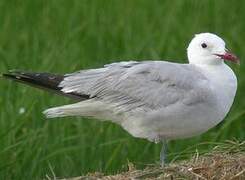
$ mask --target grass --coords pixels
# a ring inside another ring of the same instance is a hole
[[[184,159],[190,157],[198,148],[198,152],[207,152],[217,144],[229,139],[236,139],[243,142],[245,138],[245,98],[244,94],[245,86],[245,67],[243,62],[245,51],[245,21],[245,1],[232,1],[216,0],[199,1],[191,0],[187,1],[159,0],[150,1],[138,0],[109,0],[105,1],[97,0],[68,0],[44,0],[40,1],[24,0],[1,0],[0,5],[0,72],[5,72],[9,69],[19,69],[62,73],[66,73],[82,69],[99,67],[107,63],[123,60],[163,59],[178,62],[186,62],[186,46],[195,33],[210,31],[218,34],[226,40],[227,46],[235,52],[241,59],[241,64],[239,68],[231,64],[238,77],[239,82],[237,94],[232,110],[223,122],[203,135],[189,139],[172,141],[169,145],[169,159]],[[81,118],[66,118],[47,121],[40,112],[49,107],[69,103],[69,100],[11,82],[0,80],[0,179],[39,179],[48,176],[52,177],[53,172],[59,177],[67,177],[83,175],[89,172],[101,172],[105,174],[113,174],[126,170],[128,161],[135,163],[141,169],[146,164],[157,163],[161,146],[139,139],[134,138],[118,126],[108,122],[102,123],[94,120]]]
[[[138,169],[132,163],[128,163],[128,170],[115,175],[103,175],[103,173],[89,173],[84,176],[66,178],[66,180],[84,180],[89,179],[93,180],[100,179],[104,180],[113,179],[120,180],[143,179],[151,180],[160,179],[168,180],[177,179],[188,179],[213,180],[220,179],[241,180],[245,178],[245,150],[244,141],[240,143],[235,141],[225,141],[227,142],[218,145],[214,148],[208,153],[200,155],[197,151],[190,160],[176,162],[172,162],[164,167],[157,166],[156,164],[149,165],[143,169]],[[52,177],[47,176],[46,179],[60,179],[54,173]]]

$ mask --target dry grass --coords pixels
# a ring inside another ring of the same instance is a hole
[[[128,167],[128,171],[120,174],[105,176],[103,174],[99,173],[88,174],[87,176],[82,176],[73,178],[69,178],[69,180],[98,179],[107,180],[111,180],[144,179],[195,179],[206,180],[204,179],[213,180],[225,180],[230,179],[237,180],[241,180],[245,179],[245,150],[244,152],[245,145],[245,141],[241,143],[230,141],[222,146],[217,147],[210,153],[200,155],[197,153],[193,156],[191,160],[172,163],[163,168],[158,166],[154,166],[148,167],[143,170],[137,170],[133,164],[129,163]]]

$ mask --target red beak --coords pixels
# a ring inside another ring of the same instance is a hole
[[[237,56],[228,51],[227,50],[225,54],[214,54],[216,55],[222,59],[225,60],[230,61],[237,64],[240,64],[240,61]]]

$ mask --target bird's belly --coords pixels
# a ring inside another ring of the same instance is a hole
[[[217,114],[216,107],[211,105],[207,109],[207,106],[200,105],[196,105],[186,108],[182,108],[181,111],[174,111],[175,108],[172,108],[173,112],[169,112],[168,116],[161,110],[148,114],[141,118],[137,118],[126,121],[121,125],[130,133],[136,137],[145,138],[151,141],[158,141],[162,139],[175,139],[186,138],[198,135],[208,130],[216,125],[225,118],[218,113]]]

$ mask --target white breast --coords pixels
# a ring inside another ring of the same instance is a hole
[[[223,120],[229,111],[233,103],[237,88],[237,79],[234,73],[231,68],[224,63],[221,65],[215,66],[205,65],[201,67],[202,71],[209,80],[214,93],[217,99],[218,107],[217,109],[220,117],[216,120],[222,121],[220,120]]]

